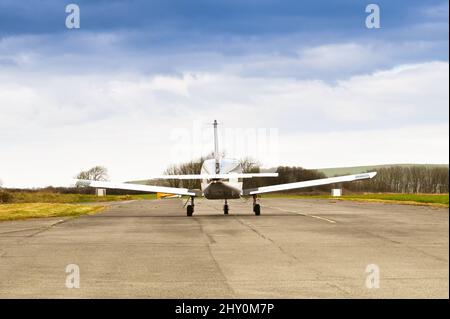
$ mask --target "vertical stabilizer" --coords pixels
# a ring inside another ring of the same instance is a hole
[[[217,126],[218,124],[216,120],[215,119],[213,123],[214,129],[214,150],[215,168],[215,173],[218,174],[220,173],[220,158],[218,146],[218,139]]]

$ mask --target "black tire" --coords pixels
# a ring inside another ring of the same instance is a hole
[[[253,210],[256,216],[259,216],[260,214],[260,206],[259,204],[255,204],[253,208]]]
[[[228,205],[224,205],[224,214],[227,215],[228,215],[229,209]]]
[[[194,209],[192,205],[188,205],[187,208],[187,216],[189,216],[189,217],[193,215]]]

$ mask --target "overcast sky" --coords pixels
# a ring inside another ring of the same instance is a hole
[[[273,0],[173,1],[74,1],[81,9],[81,29],[67,29],[65,7],[69,2],[55,0],[27,1],[0,0],[0,180],[8,187],[34,187],[50,185],[69,185],[77,172],[95,165],[104,165],[109,169],[111,180],[118,181],[142,178],[161,173],[170,164],[208,153],[212,148],[212,133],[208,123],[216,119],[220,122],[221,134],[220,147],[230,156],[253,156],[265,166],[294,165],[310,168],[395,163],[449,163],[449,116],[448,1],[377,1],[381,10],[381,29],[369,29],[365,27],[367,1],[277,1]]]

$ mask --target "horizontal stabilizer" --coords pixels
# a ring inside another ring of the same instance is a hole
[[[266,177],[278,177],[278,173],[229,173],[225,174],[198,174],[176,175],[163,175],[153,176],[147,179],[181,179],[179,180],[188,179],[228,179],[243,178]]]

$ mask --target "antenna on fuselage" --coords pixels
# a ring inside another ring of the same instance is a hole
[[[218,147],[218,141],[217,124],[218,126],[217,120],[214,120],[213,124],[214,128],[214,150],[215,168],[215,173],[218,174],[220,173],[220,157]]]

